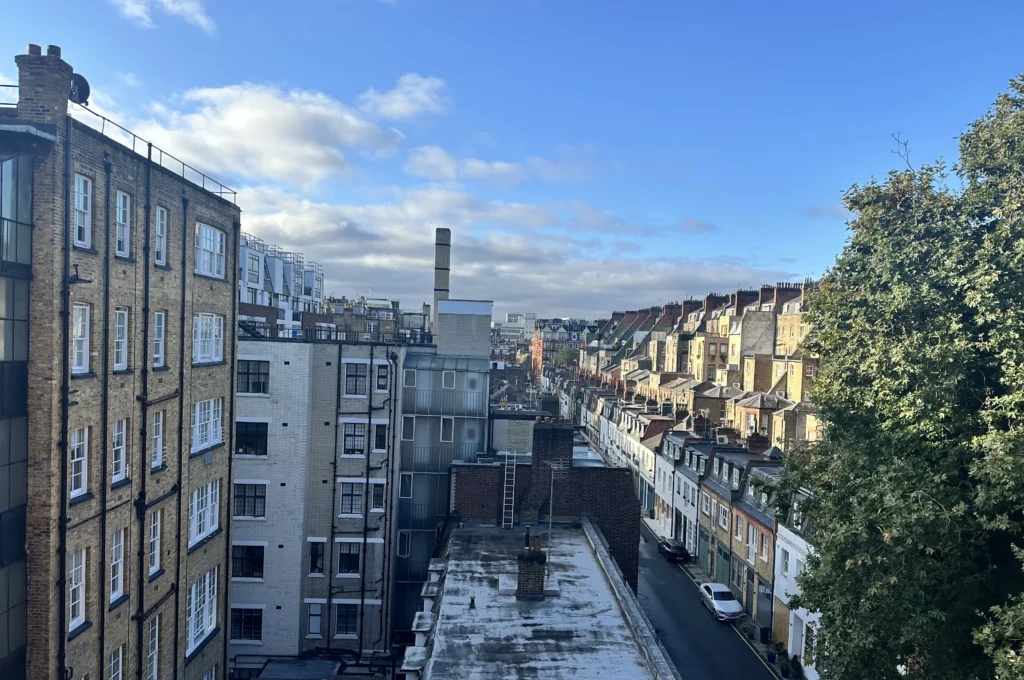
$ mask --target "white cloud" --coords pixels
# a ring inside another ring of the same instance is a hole
[[[446,84],[444,80],[436,77],[423,77],[416,73],[406,73],[400,77],[395,88],[381,93],[372,88],[359,96],[360,109],[368,115],[383,119],[404,120],[412,118],[423,113],[444,113],[450,107],[446,92]]]
[[[557,150],[555,160],[550,160],[535,156],[528,157],[527,162],[535,176],[544,181],[551,182],[574,182],[583,181],[591,177],[594,170],[596,150],[593,146],[574,147],[567,145],[560,145]]]
[[[207,13],[202,0],[109,0],[121,13],[124,17],[142,28],[153,28],[155,24],[152,17],[154,8],[158,8],[167,14],[184,20],[195,25],[205,32],[212,35],[216,29],[216,24]]]
[[[190,90],[179,99],[188,111],[173,110],[163,105],[152,106],[153,118],[133,124],[137,133],[204,171],[234,175],[247,179],[270,179],[303,186],[317,184],[332,175],[344,175],[351,171],[344,149],[357,149],[384,156],[394,153],[403,138],[396,130],[383,130],[352,109],[323,93],[299,90],[285,91],[272,86],[244,83],[238,85]]]
[[[502,186],[513,186],[529,179],[551,182],[584,181],[592,175],[595,152],[592,146],[576,148],[563,145],[558,148],[555,161],[536,156],[529,156],[524,162],[488,161],[475,158],[457,158],[439,146],[423,146],[412,149],[404,167],[406,174],[438,181],[452,181],[460,179],[485,181]]]
[[[679,226],[680,231],[690,233],[694,233],[716,231],[717,227],[711,223],[690,218],[686,218],[680,221]]]
[[[434,227],[443,226],[453,229],[452,290],[456,297],[494,299],[497,313],[523,308],[545,315],[607,316],[611,311],[743,286],[789,279],[791,274],[777,269],[763,268],[740,259],[646,258],[634,252],[629,242],[611,243],[619,251],[607,257],[608,247],[598,238],[585,239],[551,231],[568,226],[573,217],[544,206],[482,200],[469,193],[435,188],[399,192],[393,200],[361,205],[310,202],[274,187],[243,189],[238,199],[244,210],[244,229],[288,250],[295,250],[324,265],[329,293],[354,295],[372,286],[376,294],[399,298],[407,309],[431,300]]]
[[[129,72],[125,72],[118,75],[118,76],[122,83],[130,87],[137,87],[141,84],[138,79],[134,73]]]

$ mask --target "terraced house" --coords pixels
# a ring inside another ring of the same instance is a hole
[[[6,610],[4,678],[170,678],[209,680],[226,677],[227,570],[232,436],[235,291],[240,213],[231,191],[78,105],[87,99],[87,84],[62,57],[60,48],[31,46],[17,58],[17,105],[0,109],[0,157],[3,161],[0,321],[12,343],[3,342],[1,448],[12,482],[11,503],[24,509],[4,512],[3,587]],[[107,137],[91,125],[104,125],[119,138]],[[75,118],[69,117],[69,97],[76,102]],[[25,546],[8,553],[8,540]]]

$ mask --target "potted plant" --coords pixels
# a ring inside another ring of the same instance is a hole
[[[769,663],[775,663],[777,656],[774,647],[769,647],[766,652],[766,658]]]
[[[791,677],[791,667],[789,661],[784,655],[779,658],[779,670],[780,674],[783,678],[787,678]]]
[[[794,655],[790,660],[791,672],[791,677],[797,680],[802,680],[804,676],[803,668],[798,655]]]

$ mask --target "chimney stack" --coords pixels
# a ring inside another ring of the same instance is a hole
[[[447,228],[437,228],[435,232],[435,257],[434,280],[433,324],[432,331],[437,335],[438,307],[438,300],[449,300],[451,230]]]
[[[517,600],[544,600],[544,584],[546,556],[541,547],[541,541],[539,536],[533,538],[533,546],[524,548],[517,554],[518,568],[518,576],[516,594]]]

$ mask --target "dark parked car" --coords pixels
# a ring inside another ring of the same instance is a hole
[[[658,545],[658,552],[665,556],[667,561],[674,562],[686,562],[690,560],[690,554],[683,544],[673,539],[662,539]]]

